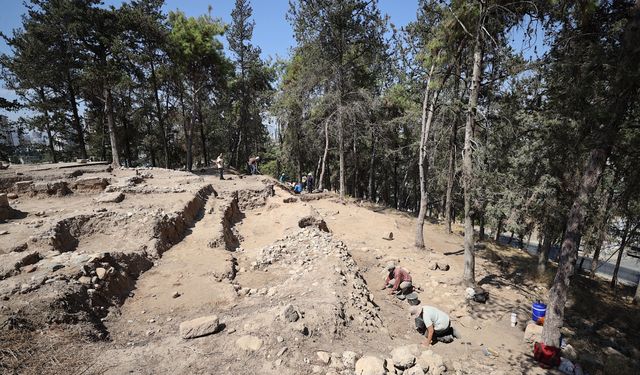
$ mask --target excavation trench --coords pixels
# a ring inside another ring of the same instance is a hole
[[[21,257],[15,265],[15,270],[33,264],[33,269],[26,272],[7,272],[0,284],[0,297],[10,308],[0,310],[0,326],[7,328],[36,328],[51,324],[77,324],[82,326],[81,331],[89,337],[104,338],[109,335],[102,321],[112,308],[119,308],[132,293],[141,274],[149,270],[166,251],[182,241],[192,225],[202,218],[205,205],[212,194],[217,194],[211,185],[204,185],[181,208],[173,212],[155,216],[151,222],[126,233],[134,239],[123,244],[118,235],[120,226],[133,214],[104,213],[72,216],[58,221],[33,244],[36,250],[23,253],[9,253],[4,257]],[[105,244],[109,244],[111,250],[91,253],[86,250],[95,250],[91,243],[99,243],[103,249]]]

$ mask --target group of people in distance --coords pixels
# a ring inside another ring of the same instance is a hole
[[[260,160],[259,155],[254,157],[250,157],[247,164],[249,173],[252,175],[258,174],[259,173],[257,165]],[[213,162],[218,170],[219,176],[221,180],[224,180],[224,163],[223,154],[221,153]]]
[[[407,298],[412,305],[409,309],[410,316],[414,319],[416,329],[420,334],[426,336],[422,344],[427,347],[434,343],[438,342],[449,343],[459,336],[454,330],[451,324],[449,316],[444,312],[432,306],[424,305],[419,305],[420,301],[414,298],[410,300]],[[413,294],[413,282],[409,271],[402,267],[397,266],[394,262],[389,262],[386,266],[387,276],[382,290],[389,288],[389,295],[406,296]],[[417,304],[410,302],[415,300]]]
[[[280,175],[279,180],[281,183],[286,184],[291,187],[295,194],[299,194],[305,191],[312,194],[314,187],[314,178],[311,172],[307,174],[303,174],[303,175],[300,181],[288,182],[285,174],[283,173]]]

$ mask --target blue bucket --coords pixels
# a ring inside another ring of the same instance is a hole
[[[545,317],[547,305],[539,302],[534,302],[532,305],[532,320],[537,323],[539,319]]]

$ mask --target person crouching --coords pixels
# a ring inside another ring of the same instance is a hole
[[[381,289],[391,288],[389,294],[400,294],[404,295],[411,292],[413,285],[411,276],[407,270],[401,267],[397,267],[394,262],[390,262],[386,265],[386,269],[388,272],[385,282],[385,286]]]
[[[420,334],[425,336],[425,340],[421,344],[427,347],[437,342],[449,343],[453,341],[455,337],[458,337],[451,325],[449,316],[442,311],[432,306],[424,305],[422,306],[410,306],[409,311],[412,318],[414,318],[416,329]]]

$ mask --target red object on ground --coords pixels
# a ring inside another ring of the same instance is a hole
[[[558,367],[561,361],[560,358],[561,349],[553,346],[548,346],[540,342],[534,344],[534,359],[540,363],[541,367],[545,368]]]

